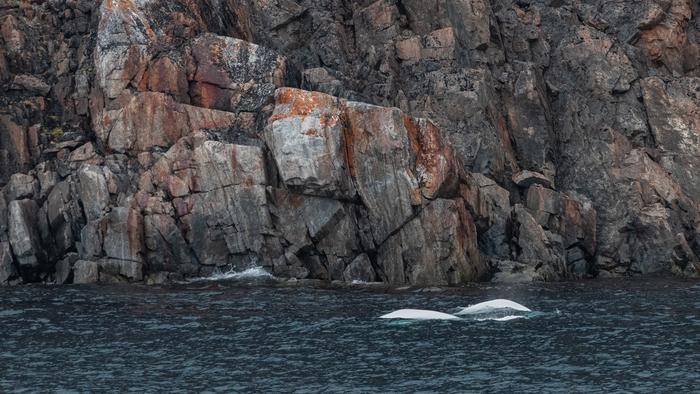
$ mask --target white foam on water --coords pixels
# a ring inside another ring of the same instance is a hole
[[[273,275],[260,266],[254,266],[242,271],[238,271],[232,270],[224,272],[216,272],[208,277],[195,279],[195,281],[215,281],[230,280],[253,279],[276,279]]]
[[[507,316],[500,317],[484,318],[480,318],[474,319],[477,321],[508,321],[527,317],[524,315],[509,315]]]

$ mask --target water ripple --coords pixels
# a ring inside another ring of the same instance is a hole
[[[0,289],[0,332],[4,333],[0,348],[0,392],[32,392],[41,391],[86,392],[101,391],[166,392],[441,392],[462,391],[515,392],[691,392],[700,377],[700,314],[700,288],[697,283],[667,280],[635,282],[622,281],[470,287],[437,291],[328,290],[241,285],[237,282],[213,281],[169,287],[112,286],[34,287]],[[376,317],[399,308],[443,310],[497,298],[515,299],[540,313],[510,322],[468,321],[386,322]]]

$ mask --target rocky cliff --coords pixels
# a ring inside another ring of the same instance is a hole
[[[698,275],[700,242],[700,4],[692,0],[11,0],[0,3],[0,284],[145,281],[155,283],[211,274],[214,270],[261,265],[278,276],[303,279],[381,281],[394,285],[447,285],[479,280],[526,281],[671,272],[689,276]]]

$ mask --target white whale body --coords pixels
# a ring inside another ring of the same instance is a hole
[[[523,312],[531,312],[531,310],[523,305],[509,300],[503,299],[497,299],[480,303],[464,308],[460,311],[454,314],[457,315],[465,315],[487,313],[492,312],[497,310],[508,309]]]
[[[459,319],[458,317],[450,314],[434,311],[429,310],[409,309],[401,309],[379,317],[382,319],[396,319],[419,320],[452,320]]]
[[[514,315],[510,314],[506,315],[498,314],[498,312],[531,312],[531,310],[523,305],[506,299],[496,299],[469,306],[454,314],[450,314],[436,311],[415,309],[401,309],[379,317],[383,319],[427,320],[452,320],[461,319],[462,316],[474,316],[479,321],[487,320],[506,321],[526,317],[522,315]]]

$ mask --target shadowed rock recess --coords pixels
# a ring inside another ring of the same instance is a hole
[[[0,286],[25,283],[164,282],[259,265],[281,278],[382,282],[392,285],[453,285],[478,280],[525,281],[665,273],[697,277],[700,260],[700,3],[690,0],[236,0],[8,0],[0,8]]]

